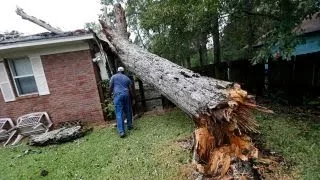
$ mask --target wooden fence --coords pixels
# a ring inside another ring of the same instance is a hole
[[[220,79],[240,83],[244,89],[248,90],[251,93],[258,95],[262,95],[267,92],[277,96],[277,95],[286,100],[292,104],[299,104],[303,103],[305,99],[320,96],[320,53],[315,53],[313,54],[299,56],[290,61],[280,60],[282,59],[271,61],[267,64],[252,65],[248,60],[242,60],[222,63],[218,66],[214,65],[208,65],[203,67],[193,68],[194,71],[210,77],[216,77],[216,70],[220,71],[219,73]]]

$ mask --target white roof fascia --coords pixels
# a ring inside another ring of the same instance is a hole
[[[63,43],[77,41],[93,39],[94,38],[93,34],[86,34],[88,35],[83,35],[66,37],[56,38],[39,40],[23,42],[12,43],[12,44],[0,46],[0,50],[12,49],[17,48],[21,48],[35,46],[47,45],[50,44]]]

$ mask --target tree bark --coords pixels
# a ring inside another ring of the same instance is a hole
[[[219,15],[217,11],[216,13],[213,17],[213,29],[212,33],[213,39],[213,46],[214,44],[213,51],[213,56],[214,72],[215,78],[219,79],[223,79],[224,77],[223,73],[220,67],[221,61],[220,41],[219,24]]]
[[[193,119],[196,125],[195,136],[194,160],[197,165],[197,170],[213,177],[224,177],[226,173],[230,170],[231,159],[236,158],[246,161],[251,157],[256,157],[257,149],[253,146],[247,133],[252,132],[257,132],[258,124],[247,109],[256,108],[266,111],[265,109],[255,105],[247,92],[242,90],[239,85],[224,81],[202,76],[156,55],[149,52],[129,42],[126,33],[118,33],[104,22],[100,21],[103,28],[103,32],[106,36],[111,44],[116,48],[114,52],[126,67],[130,71],[139,77],[142,81],[152,85],[164,96],[170,100]],[[124,13],[118,13],[115,15],[122,18],[117,22],[126,23]],[[114,7],[119,9],[114,12],[124,12],[120,5]],[[126,27],[126,25],[118,26],[115,27]]]
[[[201,36],[200,34],[199,45],[199,59],[200,65],[201,67],[205,65],[206,63],[207,65],[208,59],[207,49],[206,46],[207,42],[206,35],[202,34]]]
[[[22,8],[18,7],[17,6],[16,11],[17,15],[21,16],[23,20],[24,19],[30,21],[48,30],[48,31],[53,32],[57,34],[61,34],[64,32],[60,30],[51,26],[51,25],[40,19],[35,18],[37,17],[31,16],[29,15],[24,12]]]
[[[248,12],[245,16],[246,16],[246,26],[247,24],[246,38],[248,46],[247,51],[247,56],[249,59],[252,58],[253,54],[254,35],[253,22],[252,15],[249,13],[253,11],[253,2],[249,0],[246,0],[244,1],[245,5],[245,11]]]
[[[191,57],[189,53],[186,58],[186,66],[189,70],[191,67]]]
[[[68,127],[70,128],[65,128],[65,127],[48,132],[42,134],[29,136],[31,137],[30,138],[28,144],[34,146],[44,146],[50,144],[60,144],[66,142],[71,141],[75,139],[79,138],[85,135],[88,130],[84,130],[79,124],[78,126]]]
[[[199,55],[199,61],[200,67],[203,67],[204,66],[204,62],[203,49],[202,45],[200,43],[198,51]]]

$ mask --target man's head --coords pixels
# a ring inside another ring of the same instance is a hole
[[[124,68],[122,67],[118,67],[118,72],[123,73],[124,72]]]

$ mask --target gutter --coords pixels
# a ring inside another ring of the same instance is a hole
[[[74,36],[64,37],[54,38],[48,39],[36,40],[34,41],[20,42],[4,45],[0,45],[0,51],[3,50],[13,49],[18,48],[23,48],[35,46],[39,46],[51,44],[65,43],[67,42],[80,41],[85,40],[94,39],[94,35],[92,34],[87,34],[85,35]]]

